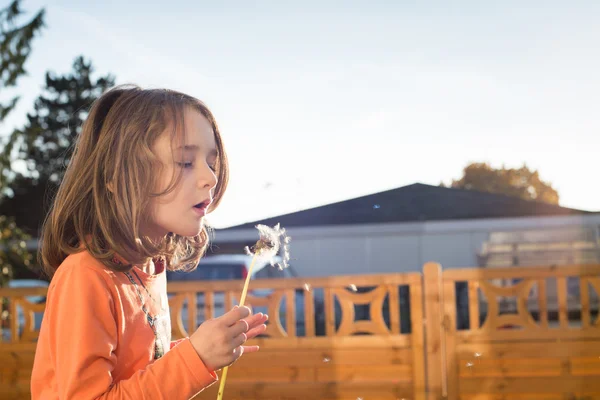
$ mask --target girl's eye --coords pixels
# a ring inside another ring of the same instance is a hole
[[[216,165],[209,165],[209,168],[214,172],[216,172]]]
[[[180,167],[185,168],[191,168],[193,167],[193,163],[191,162],[179,162],[181,163],[177,163]]]

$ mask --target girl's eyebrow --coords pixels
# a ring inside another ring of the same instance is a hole
[[[189,145],[181,146],[177,148],[178,150],[182,149],[185,151],[199,151],[201,148],[201,146],[195,144],[191,144]],[[209,152],[209,156],[215,156],[215,158],[218,154],[218,151],[214,148],[212,148]]]

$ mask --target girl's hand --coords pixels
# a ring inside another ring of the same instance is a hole
[[[220,317],[206,321],[200,325],[196,331],[190,337],[190,341],[199,356],[209,370],[215,371],[233,363],[245,352],[255,352],[259,350],[259,346],[243,346],[247,339],[252,339],[266,330],[265,320],[269,317],[261,313],[252,315],[249,307],[237,307]]]

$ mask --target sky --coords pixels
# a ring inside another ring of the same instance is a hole
[[[48,26],[34,43],[32,54],[26,65],[28,76],[21,79],[13,92],[22,95],[18,108],[0,128],[3,135],[21,124],[43,85],[45,72],[68,73],[76,56],[83,55],[93,61],[98,75],[115,74],[117,83],[135,83],[144,87],[166,87],[183,91],[204,100],[216,116],[230,160],[231,181],[222,204],[208,219],[217,229],[420,182],[433,185],[459,178],[468,162],[489,162],[495,167],[519,167],[526,163],[559,191],[562,206],[595,211],[600,210],[600,186],[593,168],[600,146],[600,51],[600,2],[594,1],[367,1],[229,1],[225,2],[159,1],[135,1],[106,3],[68,0],[23,0],[23,8],[32,13],[45,6]]]

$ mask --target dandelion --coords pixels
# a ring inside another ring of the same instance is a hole
[[[477,352],[475,352],[474,355],[474,357],[478,358],[481,357],[482,354]]]
[[[351,284],[347,287],[354,292],[358,292],[356,291],[358,290],[355,284]]]
[[[260,238],[253,247],[245,247],[246,254],[268,260],[272,266],[277,266],[280,270],[288,267],[290,257],[289,250],[289,245],[291,238],[286,234],[286,230],[278,224],[272,228],[268,226],[260,224],[256,226],[259,232]],[[281,263],[275,263],[274,258],[279,252],[281,248],[283,254]]]
[[[467,368],[469,368],[473,367],[474,364],[471,362],[467,362],[466,365]]]
[[[326,363],[330,362],[330,358],[326,357],[324,357],[323,360],[324,363]]]
[[[276,266],[281,270],[288,267],[290,257],[289,250],[290,237],[286,235],[285,229],[278,224],[272,227],[260,224],[256,226],[259,232],[259,239],[254,246],[244,248],[246,253],[253,256],[244,285],[240,299],[239,306],[242,307],[245,301],[252,271],[255,263],[258,258],[268,260],[272,266]],[[228,365],[223,369],[221,381],[217,396],[217,400],[222,400],[228,369]],[[281,250],[283,254],[281,263],[275,263],[274,258]]]

